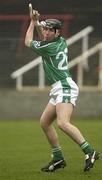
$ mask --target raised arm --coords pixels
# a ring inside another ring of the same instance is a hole
[[[38,11],[34,10],[33,11],[32,4],[29,4],[29,8],[31,21],[26,33],[25,40],[25,45],[29,47],[30,46],[30,42],[33,40],[34,34],[34,28],[36,27],[37,32],[40,39],[41,41],[43,39],[41,26],[39,22],[39,18],[40,14],[39,15]]]
[[[34,30],[35,24],[33,19],[31,19],[31,21],[26,33],[25,40],[25,45],[29,47],[31,42],[33,39]]]

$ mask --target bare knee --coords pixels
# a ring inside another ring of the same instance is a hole
[[[46,125],[45,120],[42,116],[40,119],[40,125],[42,129],[45,129]]]
[[[70,125],[71,124],[67,121],[58,121],[57,124],[58,128],[64,131],[65,131],[66,127],[68,128]]]
[[[40,125],[42,129],[46,131],[50,125],[47,119],[41,116],[40,121]]]
[[[58,121],[57,124],[58,128],[62,130],[64,129],[65,123],[62,121]]]

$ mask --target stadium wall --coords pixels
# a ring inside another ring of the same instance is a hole
[[[23,120],[39,118],[49,99],[49,92],[48,90],[44,91],[40,91],[36,90],[32,91],[19,91],[21,92],[14,90],[1,90],[0,93],[0,120],[20,120],[25,119]],[[82,92],[80,92],[79,97],[77,103],[77,105],[73,114],[73,116],[78,117],[102,117],[102,93],[100,90],[99,92],[95,91],[87,91],[89,92],[84,91]]]

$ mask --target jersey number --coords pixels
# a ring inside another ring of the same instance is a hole
[[[59,70],[67,70],[68,68],[67,55],[67,48],[63,51],[61,51],[57,54],[56,59],[57,59],[61,58],[59,57],[62,56],[62,60],[59,62],[58,67]]]

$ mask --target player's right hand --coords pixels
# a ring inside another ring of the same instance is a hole
[[[35,21],[39,21],[40,14],[39,13],[37,10],[33,10],[31,14],[30,15],[31,20]]]

